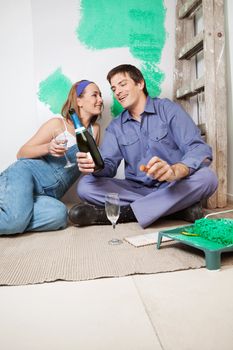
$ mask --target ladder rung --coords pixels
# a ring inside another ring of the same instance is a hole
[[[179,99],[187,97],[193,96],[204,90],[204,77],[202,77],[189,84],[186,85],[176,90],[176,98]]]
[[[188,43],[182,47],[178,55],[178,59],[189,59],[194,56],[203,49],[203,38],[204,36],[203,31],[197,35]]]
[[[184,5],[180,8],[179,13],[179,19],[182,19],[188,17],[195,11],[198,9],[202,2],[202,0],[187,0]]]

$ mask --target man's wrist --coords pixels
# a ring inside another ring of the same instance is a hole
[[[189,175],[189,167],[182,163],[175,163],[177,164],[173,164],[171,167],[175,175],[177,181],[178,180],[184,178]]]

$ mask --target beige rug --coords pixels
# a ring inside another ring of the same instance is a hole
[[[117,277],[136,274],[142,274],[157,273],[197,268],[206,266],[203,255],[199,250],[184,246],[176,242],[164,242],[159,250],[153,245],[137,248],[126,242],[120,245],[114,246],[109,245],[108,242],[113,236],[113,229],[109,226],[93,226],[91,227],[79,228],[71,227],[61,231],[41,233],[30,233],[13,236],[0,237],[0,285],[22,285],[49,282],[58,280],[75,281],[87,280],[105,277]],[[158,225],[145,230],[142,230],[137,223],[124,224],[118,225],[114,235],[122,239],[127,236],[153,232],[158,230]],[[233,254],[223,259],[222,264],[233,264]]]

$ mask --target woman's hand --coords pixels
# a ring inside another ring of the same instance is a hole
[[[78,152],[76,155],[77,163],[79,170],[84,174],[89,174],[94,172],[95,168],[95,164],[90,154],[88,153],[82,152]]]
[[[63,147],[55,145],[54,134],[54,130],[58,129],[63,128],[63,123],[61,118],[52,118],[43,124],[39,129],[19,150],[17,154],[17,158],[38,158],[50,154],[57,157],[60,157],[64,155],[66,149]]]
[[[64,143],[57,141],[54,139],[52,139],[50,143],[48,145],[48,154],[49,154],[55,157],[60,157],[64,156],[64,155],[67,150],[66,146],[64,146]]]

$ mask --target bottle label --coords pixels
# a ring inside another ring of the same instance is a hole
[[[77,128],[76,127],[75,132],[79,134],[80,133],[84,131],[85,131],[85,127],[81,126]]]

